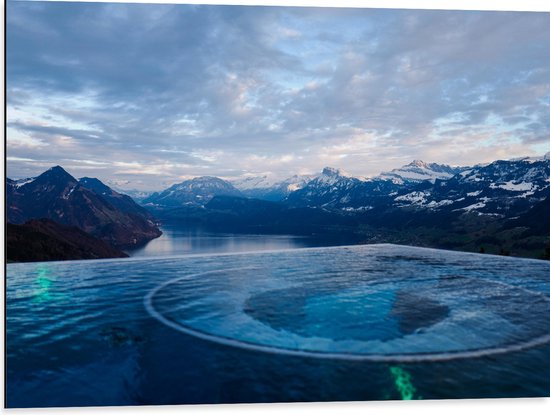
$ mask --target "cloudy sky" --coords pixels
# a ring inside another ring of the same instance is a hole
[[[550,13],[297,8],[131,4],[7,2],[7,155],[8,177],[31,177],[58,163],[76,177],[93,176],[126,188],[159,189],[191,176],[213,175],[227,178],[265,174],[283,178],[296,173],[314,173],[326,166],[339,167],[355,175],[371,176],[417,159],[455,165],[466,165],[521,156],[542,155],[550,150]]]

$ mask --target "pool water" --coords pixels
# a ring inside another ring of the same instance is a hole
[[[8,264],[7,285],[7,402],[10,407],[218,403],[550,396],[550,262],[454,252],[385,244],[214,255],[193,255],[158,258],[19,264]]]

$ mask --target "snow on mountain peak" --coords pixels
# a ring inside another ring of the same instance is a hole
[[[332,167],[326,167],[322,169],[322,174],[326,176],[336,176],[340,175],[340,170]]]
[[[418,182],[429,180],[433,182],[437,179],[448,179],[461,171],[461,168],[454,168],[448,165],[433,163],[428,163],[417,159],[412,161],[412,162],[397,169],[394,169],[388,172],[384,172],[380,174],[379,178],[403,181]]]
[[[527,156],[514,158],[508,160],[508,161],[517,162],[522,162],[520,161],[532,163],[543,161],[550,161],[550,152],[548,152],[542,156],[538,156],[530,157]]]
[[[328,167],[324,167],[321,174],[325,176],[334,177],[340,176],[341,177],[346,177],[350,178],[354,176],[346,172],[341,169],[327,166]]]
[[[262,188],[268,188],[273,186],[277,183],[273,179],[266,174],[262,175],[256,176],[245,176],[240,178],[229,180],[229,182],[239,190],[246,190]]]
[[[427,163],[421,160],[416,159],[409,163],[408,166],[412,166],[422,168],[426,168],[427,170],[428,166]]]

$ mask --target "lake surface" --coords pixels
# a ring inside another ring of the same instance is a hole
[[[213,232],[199,227],[187,226],[175,224],[164,224],[161,228],[163,234],[158,238],[152,240],[143,246],[132,250],[127,250],[128,254],[133,257],[169,256],[187,254],[245,252],[288,249],[310,247],[332,246],[354,244],[355,240],[321,237],[312,237],[288,235],[274,235],[244,234]]]
[[[366,245],[244,253],[184,255],[175,257],[9,264],[7,268],[7,403],[9,407],[76,406],[211,403],[515,397],[550,396],[550,262],[391,245]]]

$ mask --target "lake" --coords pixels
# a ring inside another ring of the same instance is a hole
[[[358,242],[345,238],[318,236],[273,235],[228,233],[214,232],[198,227],[173,224],[164,224],[161,228],[163,234],[158,238],[152,240],[145,245],[138,248],[125,251],[132,257],[169,256],[186,254],[209,253],[222,253],[277,250],[310,247],[332,246],[352,244]]]
[[[87,261],[11,264],[7,265],[7,407],[35,407],[260,402],[278,402],[550,396],[550,299],[550,262],[391,245],[385,244],[291,249],[250,253],[201,254]]]

